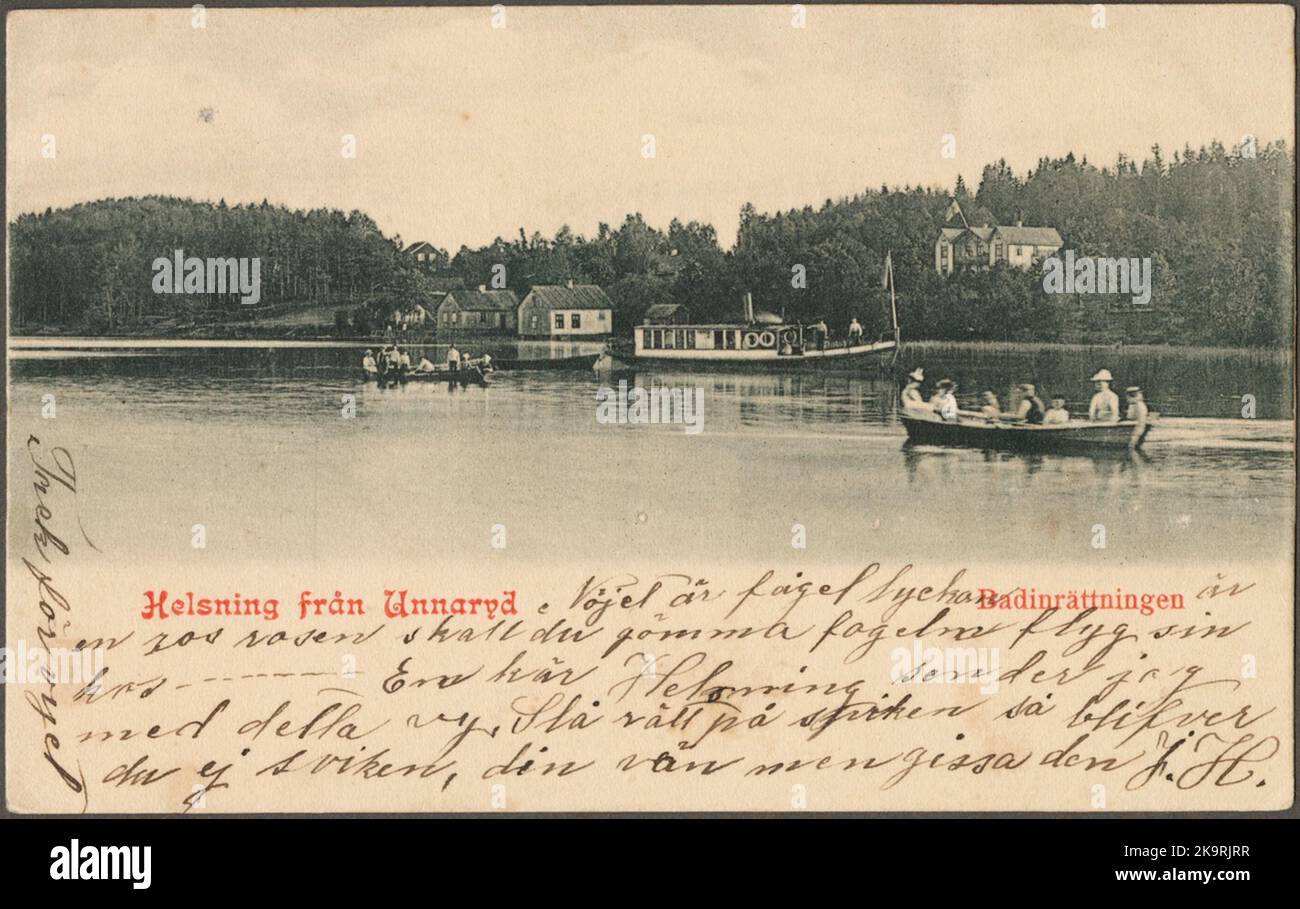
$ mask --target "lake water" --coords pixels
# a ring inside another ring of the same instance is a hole
[[[157,558],[203,523],[210,548],[234,559],[305,560],[344,565],[354,557],[426,560],[505,558],[599,560],[651,555],[682,560],[682,569],[721,559],[790,559],[793,524],[805,527],[809,560],[919,559],[931,554],[972,562],[1101,558],[1091,546],[1094,524],[1104,524],[1110,556],[1200,562],[1208,556],[1272,560],[1289,555],[1293,536],[1294,444],[1289,360],[1274,356],[1185,352],[1044,350],[1025,352],[915,345],[887,372],[767,375],[675,372],[638,373],[628,383],[703,392],[702,432],[691,435],[680,425],[612,425],[597,421],[597,391],[611,380],[581,371],[499,371],[487,388],[421,384],[383,390],[357,381],[358,351],[345,349],[19,352],[10,361],[10,483],[31,481],[21,449],[29,432],[74,451],[81,480],[81,521],[97,544],[118,559]],[[1011,382],[1029,380],[1086,411],[1090,373],[1104,364],[1122,386],[1139,382],[1161,417],[1144,454],[1104,457],[1030,456],[907,446],[894,406],[902,373],[923,364],[931,380],[950,375],[967,407],[985,386],[1004,394]],[[507,549],[490,549],[492,526],[506,527]],[[1242,418],[1242,395],[1254,395],[1256,418]],[[56,417],[40,416],[45,395],[54,395]],[[344,416],[351,395],[356,415]]]

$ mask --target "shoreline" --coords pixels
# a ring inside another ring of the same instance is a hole
[[[343,349],[389,343],[401,346],[439,346],[453,343],[551,345],[603,345],[605,340],[547,339],[527,339],[509,336],[483,336],[439,339],[435,338],[398,341],[382,338],[215,338],[136,336],[95,337],[52,335],[12,335],[7,338],[7,348],[12,351],[187,349]],[[957,351],[996,353],[1018,353],[1060,351],[1104,351],[1116,354],[1175,353],[1197,356],[1246,356],[1270,358],[1286,363],[1293,353],[1285,348],[1250,347],[1219,347],[1198,345],[1085,343],[1060,342],[915,340],[902,342],[899,354]]]

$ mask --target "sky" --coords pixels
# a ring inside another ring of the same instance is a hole
[[[809,6],[801,29],[793,7],[504,7],[504,27],[486,6],[452,9],[207,10],[202,29],[187,6],[173,10],[19,11],[8,15],[7,215],[110,197],[156,194],[366,211],[387,234],[455,250],[565,225],[586,236],[636,210],[661,229],[674,217],[713,223],[724,246],[733,243],[742,204],[768,211],[819,204],[884,184],[951,187],[960,173],[973,191],[985,164],[1003,157],[1022,176],[1041,156],[1084,155],[1095,164],[1113,164],[1119,152],[1140,160],[1157,141],[1166,153],[1218,139],[1230,147],[1247,135],[1294,144],[1293,20],[1290,6],[1105,6],[1103,28],[1094,7]],[[355,137],[355,157],[344,157],[345,136]]]

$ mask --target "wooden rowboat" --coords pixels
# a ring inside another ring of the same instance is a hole
[[[1062,424],[1038,425],[1005,422],[975,418],[963,418],[955,423],[918,416],[900,416],[911,444],[937,445],[1038,453],[1064,453],[1115,452],[1140,448],[1150,433],[1157,414],[1151,413],[1142,425],[1128,420],[1116,423],[1094,423],[1082,420]]]
[[[474,362],[467,366],[454,370],[442,366],[428,372],[412,371],[401,373],[388,372],[382,375],[371,372],[362,372],[363,381],[377,381],[381,386],[419,382],[438,382],[487,385],[487,374],[494,370],[490,367],[483,367],[479,362]]]

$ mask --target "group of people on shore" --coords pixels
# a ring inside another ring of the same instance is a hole
[[[950,422],[970,418],[1031,424],[1056,425],[1068,423],[1071,419],[1064,396],[1055,395],[1050,398],[1051,406],[1046,406],[1033,383],[1020,383],[1014,388],[1019,401],[1010,411],[1004,411],[995,392],[991,390],[983,391],[979,411],[960,410],[956,398],[957,384],[948,377],[939,381],[930,397],[926,399],[922,391],[925,375],[924,370],[918,367],[908,374],[908,381],[901,394],[902,408],[907,415],[934,417]],[[1088,421],[1096,423],[1117,422],[1121,421],[1119,397],[1110,387],[1114,376],[1104,367],[1091,378],[1095,392],[1090,402]],[[1141,387],[1131,386],[1126,389],[1127,409],[1122,419],[1140,423],[1146,421],[1148,412]]]

